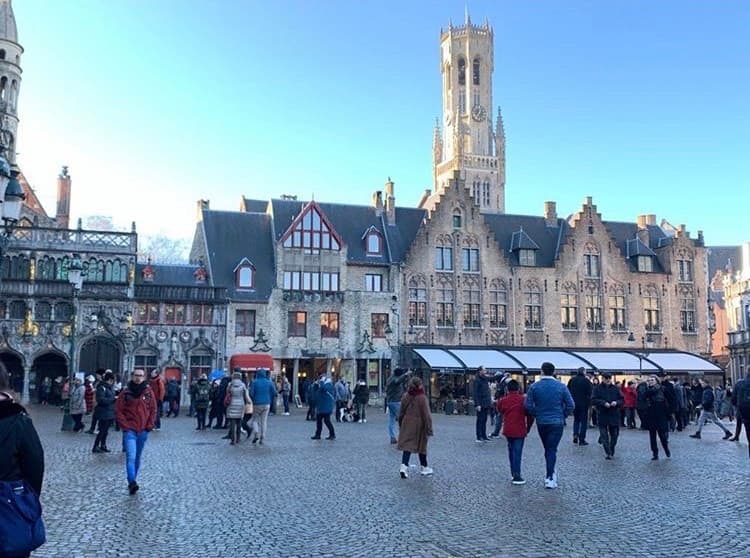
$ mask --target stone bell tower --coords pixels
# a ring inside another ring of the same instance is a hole
[[[473,25],[467,10],[465,25],[456,27],[449,23],[447,30],[441,30],[440,45],[442,84],[442,129],[437,121],[433,139],[433,161],[434,191],[437,195],[446,188],[455,170],[459,170],[475,202],[482,212],[503,213],[505,209],[505,140],[502,119],[498,108],[494,130],[493,119],[492,77],[494,68],[493,55],[493,31],[487,20],[481,25]]]
[[[0,0],[0,116],[3,132],[0,136],[0,142],[5,150],[4,155],[8,162],[13,166],[16,159],[16,141],[18,125],[17,106],[22,72],[20,59],[23,49],[18,42],[16,23],[12,7],[11,0]]]

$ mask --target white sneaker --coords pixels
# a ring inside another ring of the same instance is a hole
[[[558,486],[556,481],[553,477],[553,479],[545,478],[545,489],[554,489]]]
[[[401,479],[407,479],[408,477],[408,466],[401,463],[399,471]]]
[[[291,414],[288,412],[284,412],[283,414],[284,416],[288,416]]]
[[[364,419],[360,422],[367,423],[367,419]]]
[[[430,467],[420,467],[420,474],[424,476],[432,475],[434,472],[432,468]]]
[[[361,419],[357,421],[359,422],[357,423],[363,423],[363,420]]]

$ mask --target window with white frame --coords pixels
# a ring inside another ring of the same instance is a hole
[[[365,274],[365,290],[372,292],[382,292],[382,274]]]
[[[479,272],[479,248],[462,248],[461,254],[462,258],[462,272]]]
[[[603,329],[602,318],[602,298],[600,292],[587,292],[584,299],[585,307],[586,329],[594,331],[601,330]]]
[[[372,231],[367,234],[366,239],[366,247],[367,255],[373,256],[382,254],[382,239],[379,233]]]
[[[542,295],[540,287],[534,282],[528,282],[524,291],[524,324],[526,329],[542,329]]]
[[[453,271],[453,250],[451,246],[437,246],[435,249],[435,269],[438,271]]]
[[[292,228],[287,234],[283,241],[284,248],[300,248],[304,249],[305,253],[314,254],[318,254],[320,250],[339,251],[340,245],[333,231],[326,223],[319,210],[315,205],[311,205],[306,210],[302,217],[297,219]]]
[[[681,331],[684,333],[696,333],[696,327],[695,299],[690,296],[683,296],[680,301],[680,321]]]
[[[531,249],[519,249],[518,253],[519,261],[519,265],[524,266],[535,266],[535,250]]]
[[[454,327],[454,292],[452,283],[449,281],[441,281],[435,291],[436,297],[436,321],[438,327]]]
[[[578,319],[577,321],[578,305],[577,295],[574,285],[569,283],[563,286],[563,291],[561,295],[561,324],[563,329],[568,330],[574,330],[578,328]]]
[[[642,298],[644,313],[644,324],[646,331],[653,332],[661,330],[660,313],[660,301],[657,287],[651,284],[646,290]]]
[[[408,287],[408,303],[409,325],[418,326],[427,326],[427,295],[426,282],[422,277],[410,279]]]
[[[637,270],[640,272],[653,272],[653,257],[648,255],[639,255],[637,258]]]
[[[491,328],[498,328],[507,327],[507,313],[508,293],[505,284],[502,280],[495,279],[490,283],[489,294],[489,324]]]

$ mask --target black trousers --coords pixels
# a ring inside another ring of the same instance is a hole
[[[197,422],[197,427],[201,430],[206,428],[206,416],[207,408],[196,408],[195,411]]]
[[[599,427],[600,439],[606,455],[614,455],[615,448],[619,434],[619,425],[601,425],[600,423]]]
[[[94,447],[107,447],[107,441],[108,431],[110,427],[113,422],[113,419],[99,419],[98,421],[99,429],[94,443]]]
[[[252,413],[245,413],[243,416],[241,426],[242,428],[246,433],[248,437],[252,434],[252,429],[250,425],[248,424],[252,419]]]
[[[654,456],[658,456],[657,434],[661,445],[665,452],[669,451],[668,442],[668,425],[662,428],[649,427],[649,435],[651,451]]]
[[[335,437],[335,431],[330,419],[330,413],[318,413],[316,417],[316,427],[315,436],[318,437],[321,435],[323,422],[325,422],[330,437]]]

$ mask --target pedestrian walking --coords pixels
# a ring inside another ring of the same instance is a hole
[[[735,384],[732,396],[732,402],[735,406],[737,410],[737,426],[736,433],[734,438],[738,441],[741,429],[740,424],[744,425],[749,448],[748,449],[750,455],[750,369],[749,367],[746,377],[739,381]]]
[[[211,389],[206,374],[202,373],[197,381],[192,388],[192,397],[194,404],[197,423],[196,430],[206,430],[206,414],[209,406]]]
[[[85,389],[83,385],[84,375],[83,373],[77,373],[74,380],[73,387],[70,391],[69,395],[70,413],[71,417],[74,421],[74,432],[79,432],[83,431],[85,425],[82,421],[82,418],[86,411],[85,396]]]
[[[98,421],[99,429],[92,449],[92,453],[109,453],[110,451],[107,445],[108,432],[115,416],[115,396],[113,387],[115,379],[114,374],[109,370],[104,373],[103,380],[99,382],[96,389],[96,405],[93,420]]]
[[[85,378],[84,385],[85,394],[84,394],[86,413],[84,414],[88,415],[92,413],[94,408],[95,396],[95,377],[92,375],[90,375]],[[93,420],[92,422],[92,428],[93,426]]]
[[[229,437],[231,446],[239,443],[240,439],[240,424],[244,414],[245,405],[251,400],[245,385],[242,381],[242,375],[239,371],[232,374],[232,379],[227,389],[227,393],[226,397],[229,404],[226,409],[227,418],[229,422]]]
[[[493,396],[494,400],[494,407],[496,411],[494,418],[494,425],[493,432],[488,436],[491,438],[495,438],[500,437],[503,420],[503,414],[497,411],[497,402],[508,393],[507,387],[512,378],[510,372],[504,372],[506,373],[496,375],[495,388]]]
[[[256,372],[256,376],[251,384],[249,393],[253,403],[253,424],[252,428],[254,433],[252,444],[258,443],[262,445],[266,437],[268,416],[270,409],[271,403],[277,396],[277,390],[275,384],[268,377],[268,371],[265,369],[260,369]]]
[[[701,403],[701,411],[698,420],[697,431],[689,437],[693,438],[700,439],[703,426],[709,421],[720,427],[724,432],[724,441],[732,437],[732,434],[717,417],[715,411],[715,398],[714,389],[704,380],[699,380],[703,389]]]
[[[506,383],[507,394],[497,400],[496,405],[497,412],[503,416],[502,427],[502,434],[506,437],[511,473],[511,482],[515,485],[522,485],[526,483],[521,474],[522,453],[525,439],[533,424],[534,420],[524,407],[525,396],[518,391],[520,387],[517,381],[511,379]]]
[[[180,395],[181,389],[179,384],[175,378],[171,378],[166,384],[165,393],[165,399],[168,408],[166,416],[168,419],[172,414],[175,418],[179,416],[180,400]]]
[[[124,448],[126,453],[126,470],[129,494],[134,495],[139,489],[137,478],[140,468],[143,451],[149,434],[154,429],[157,412],[156,400],[149,384],[145,380],[145,372],[141,369],[135,369],[130,381],[121,391],[115,403],[115,410],[117,421],[122,431]]]
[[[402,451],[402,458],[399,473],[402,479],[408,478],[409,463],[412,452],[418,454],[420,466],[420,474],[424,476],[432,475],[434,471],[428,466],[427,455],[428,438],[433,436],[433,429],[431,415],[425,394],[421,378],[414,376],[409,379],[406,391],[403,395],[400,403],[398,420],[399,424],[398,449]]]
[[[335,431],[330,419],[331,414],[334,412],[336,398],[334,385],[329,377],[322,375],[317,382],[313,384],[312,391],[315,402],[316,416],[316,427],[315,434],[310,438],[314,440],[320,440],[324,422],[329,434],[326,439],[335,440],[336,436]]]
[[[307,382],[306,398],[307,400],[308,408],[306,416],[306,421],[316,421],[316,392],[318,387],[317,382]]]
[[[554,489],[558,487],[558,477],[556,467],[558,445],[562,437],[565,424],[565,418],[574,412],[575,406],[572,396],[566,386],[554,378],[555,366],[549,362],[544,362],[541,366],[542,377],[529,387],[525,401],[525,408],[536,420],[538,433],[544,447],[546,468],[545,481],[545,488]]]
[[[643,420],[649,432],[650,447],[652,452],[652,460],[658,460],[659,454],[657,443],[657,435],[665,454],[668,459],[671,455],[668,441],[670,405],[663,388],[657,376],[650,376],[646,381],[646,386],[643,392]]]
[[[612,384],[612,374],[609,372],[602,372],[600,384],[595,387],[592,394],[592,404],[597,407],[598,425],[600,434],[599,438],[605,452],[605,459],[609,460],[613,458],[619,434],[620,420],[620,413],[624,400],[620,389],[616,386]]]
[[[636,401],[637,397],[635,383],[633,380],[629,380],[626,386],[624,382],[621,388],[623,399],[623,406],[625,411],[626,427],[629,429],[635,429],[636,427],[635,413],[636,409]]]
[[[4,506],[3,521],[0,525],[0,556],[28,556],[31,551],[45,543],[45,535],[38,498],[41,494],[44,474],[44,451],[37,432],[24,407],[17,403],[10,392],[9,375],[4,365],[0,361],[0,497]],[[25,515],[17,521],[10,521],[9,513],[19,517],[15,507],[5,505],[12,500],[32,504],[23,510]],[[24,529],[23,534],[17,529],[22,521]],[[38,509],[38,516],[32,516],[33,508]],[[29,523],[33,523],[34,527],[27,531]]]
[[[396,426],[398,417],[400,413],[400,405],[406,383],[409,377],[409,373],[403,368],[396,368],[386,383],[385,391],[386,395],[385,400],[389,416],[388,423],[388,430],[391,444],[397,444],[397,439]]]
[[[280,390],[282,398],[284,410],[283,415],[288,416],[290,415],[290,411],[289,406],[291,394],[291,384],[286,376],[282,373],[281,381],[280,386]]]
[[[490,376],[484,367],[480,366],[477,371],[474,381],[474,403],[476,411],[475,434],[477,443],[483,443],[489,441],[487,434],[487,421],[492,405],[491,393],[489,383]]]
[[[336,409],[335,418],[336,422],[341,422],[342,418],[342,410],[348,408],[349,394],[348,387],[343,377],[342,377],[335,384]]]
[[[359,423],[367,423],[366,413],[369,400],[370,391],[364,379],[360,379],[354,389],[353,396]]]
[[[576,374],[569,380],[567,386],[573,399],[575,405],[575,409],[573,413],[573,443],[582,446],[589,445],[586,441],[586,436],[590,406],[593,389],[593,384],[586,376],[586,371],[584,367],[579,367]],[[598,418],[593,423],[598,424]]]
[[[157,407],[157,413],[155,425],[155,430],[160,430],[161,424],[161,418],[163,414],[163,406],[165,395],[165,383],[158,370],[155,369],[151,371],[149,383],[155,399]]]

